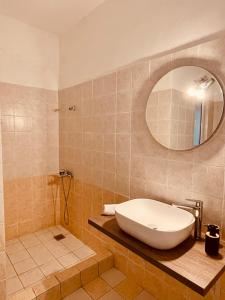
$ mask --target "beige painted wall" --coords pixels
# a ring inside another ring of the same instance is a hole
[[[185,44],[197,40],[225,29],[224,19],[225,1],[221,0],[209,1],[211,0],[191,0],[187,1],[183,0],[122,0],[109,0],[95,10],[86,18],[61,38],[60,45],[61,50],[60,57],[60,87],[64,88],[72,85],[98,76],[125,65],[137,59],[163,52]]]
[[[43,31],[11,18],[1,15],[0,16],[0,82],[4,82],[27,86],[29,86],[57,90],[58,86],[58,39],[56,35]]]

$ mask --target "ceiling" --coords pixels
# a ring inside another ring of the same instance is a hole
[[[39,28],[56,34],[61,35],[69,30],[73,26],[77,24],[81,19],[85,17],[93,10],[98,6],[106,0],[0,0],[0,14],[15,18],[23,22]]]

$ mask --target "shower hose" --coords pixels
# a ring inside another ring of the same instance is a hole
[[[56,209],[58,194],[59,187],[57,182],[53,181],[52,180],[51,184],[52,201],[53,201],[54,217],[54,224],[55,226],[57,222],[56,217]],[[56,186],[55,190],[55,194],[54,191],[54,185]]]
[[[61,176],[61,180],[63,193],[64,199],[64,223],[67,225],[69,225],[69,209],[68,205],[69,197],[71,186],[72,176]],[[69,178],[69,183],[67,191],[66,191],[64,178],[66,177]]]

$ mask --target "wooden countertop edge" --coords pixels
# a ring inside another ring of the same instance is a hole
[[[155,259],[145,255],[145,254],[139,251],[134,247],[131,246],[133,245],[128,244],[122,239],[117,236],[116,236],[103,227],[103,225],[100,225],[96,218],[89,218],[88,223],[100,231],[119,243],[141,257],[147,261],[151,263],[160,269],[173,277],[193,290],[203,296],[205,296],[210,289],[216,282],[225,270],[225,264],[223,267],[213,279],[209,283],[206,287],[199,286],[199,285],[178,273]],[[111,217],[107,218],[109,219],[109,220],[114,218]]]

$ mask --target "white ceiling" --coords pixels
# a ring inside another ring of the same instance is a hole
[[[0,0],[0,14],[8,16],[13,17],[23,22],[47,31],[49,31],[59,35],[64,33],[68,31],[71,27],[77,24],[81,19],[85,17],[93,10],[98,6],[106,0]]]

